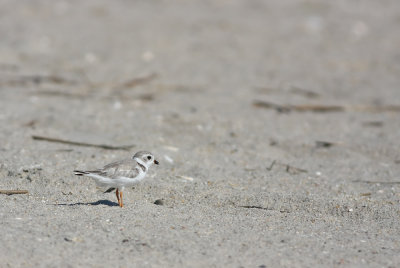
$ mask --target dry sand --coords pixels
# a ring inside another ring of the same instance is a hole
[[[400,267],[400,119],[400,26],[399,0],[375,1],[279,1],[221,1],[22,1],[2,0],[0,6],[0,190],[28,190],[30,194],[14,195],[0,194],[0,267],[349,267]],[[72,170],[96,168],[144,149],[152,151],[162,164],[151,169],[145,181],[133,189],[125,189],[125,208],[118,208],[114,193],[105,194],[89,179],[74,176]],[[87,143],[113,145],[136,145],[128,150],[113,150],[34,140],[33,135]]]

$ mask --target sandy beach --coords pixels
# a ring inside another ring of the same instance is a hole
[[[150,1],[20,1],[2,0],[0,5],[0,267],[358,267],[400,267],[400,261],[400,26],[400,2],[394,0],[380,1],[354,1],[280,0]],[[124,208],[119,207],[114,193],[106,193],[89,178],[74,176],[73,171],[99,168],[108,163],[129,157],[139,150],[151,151],[161,163],[151,167],[144,182],[124,191]],[[28,191],[17,194],[9,190]]]

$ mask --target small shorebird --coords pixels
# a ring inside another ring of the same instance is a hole
[[[131,158],[120,161],[114,162],[107,165],[100,169],[88,171],[84,171],[74,170],[75,175],[91,177],[93,179],[94,179],[99,186],[104,186],[111,187],[105,192],[110,192],[116,189],[116,196],[120,207],[123,207],[122,192],[126,186],[131,186],[143,180],[149,168],[153,163],[158,165],[159,163],[150,152],[144,151],[139,151]]]

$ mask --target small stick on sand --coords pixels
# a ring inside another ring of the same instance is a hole
[[[0,194],[12,195],[15,194],[28,194],[28,191],[26,190],[0,190]]]
[[[292,174],[305,173],[309,172],[308,171],[304,169],[298,168],[288,165],[286,167],[286,172]]]
[[[270,166],[266,168],[268,171],[271,171],[276,162],[276,160],[273,160]]]
[[[366,181],[358,180],[354,180],[351,182],[358,183],[375,184],[385,184],[389,185],[394,184],[400,184],[400,181]]]
[[[94,144],[82,142],[78,142],[65,140],[61,139],[48,137],[32,135],[33,140],[39,140],[51,142],[66,144],[80,146],[90,147],[94,147],[111,150],[128,150],[134,147],[135,145],[115,146],[108,145],[102,144]]]
[[[69,80],[65,78],[58,76],[52,75],[46,76],[48,75],[17,75],[19,76],[11,77],[10,79],[3,81],[0,82],[0,84],[5,85],[21,85],[30,83],[39,84],[43,83],[64,84],[76,84],[76,81]]]
[[[153,80],[158,77],[158,74],[154,73],[149,74],[149,75],[132,79],[124,82],[116,86],[115,88],[120,88],[118,89],[124,88],[124,89],[128,88],[132,88],[137,86],[140,85],[151,82]]]
[[[352,111],[377,113],[390,112],[400,112],[400,106],[396,105],[376,106],[353,106],[331,105],[316,105],[312,104],[298,105],[282,105],[260,100],[253,101],[253,106],[258,108],[271,109],[275,110],[281,113],[286,113],[294,111],[297,112],[311,112],[320,113],[337,112],[341,112]]]
[[[299,168],[288,165],[290,164],[281,163],[276,160],[273,160],[269,167],[266,168],[266,170],[271,171],[274,166],[277,165],[284,166],[286,168],[286,172],[290,173],[290,174],[307,173],[308,171],[304,169]]]
[[[253,101],[253,106],[260,108],[273,109],[277,111],[277,112],[286,113],[293,111],[302,112],[307,112],[307,111],[319,113],[334,112],[338,112],[345,111],[345,107],[341,106],[337,106],[333,105],[334,106],[316,105],[281,105],[269,102],[263,101]]]

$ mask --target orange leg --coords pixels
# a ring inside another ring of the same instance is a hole
[[[122,191],[119,192],[120,196],[120,207],[123,207],[123,200],[122,197],[123,199],[123,195]]]
[[[116,195],[118,202],[119,205],[121,206],[120,198],[119,193],[118,187],[116,190]]]

